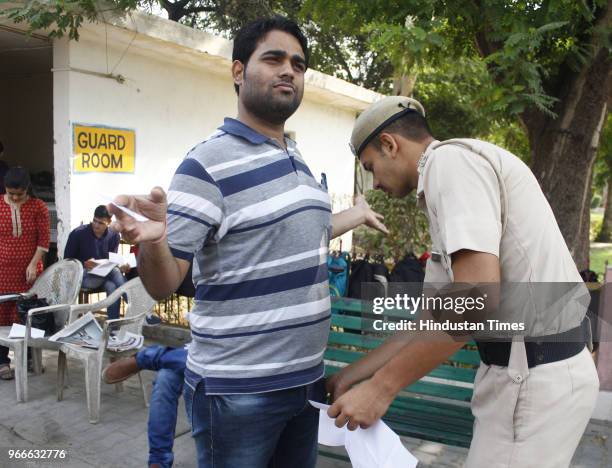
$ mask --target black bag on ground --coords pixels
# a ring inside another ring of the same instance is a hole
[[[367,258],[362,260],[357,260],[351,263],[351,272],[349,278],[349,284],[347,296],[350,297],[365,300],[373,300],[374,297],[384,297],[386,292],[386,287],[388,272],[386,266],[382,263],[370,263]],[[364,288],[364,283],[368,285]]]
[[[28,315],[28,311],[35,308],[44,307],[49,305],[45,298],[40,298],[34,297],[32,298],[22,299],[17,302],[17,310],[19,315],[20,321],[25,326]],[[34,328],[40,329],[45,331],[45,335],[50,335],[56,332],[55,320],[53,312],[49,312],[37,315],[33,315],[31,325]]]
[[[421,264],[413,253],[408,253],[403,259],[396,263],[389,277],[389,282],[414,283],[421,283],[424,281],[425,273]]]

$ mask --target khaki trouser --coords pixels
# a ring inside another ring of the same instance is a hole
[[[599,389],[599,381],[592,358],[586,347],[577,355],[565,360],[528,368],[523,342],[513,342],[509,367],[491,366],[481,363],[476,376],[471,409],[475,417],[474,433],[465,467],[473,468],[513,467],[561,468],[568,466],[594,409]]]

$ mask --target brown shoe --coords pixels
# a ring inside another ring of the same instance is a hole
[[[110,364],[103,370],[102,375],[103,381],[108,384],[113,384],[121,382],[136,374],[140,371],[135,356],[127,358],[120,359]]]

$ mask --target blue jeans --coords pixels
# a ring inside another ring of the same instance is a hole
[[[158,463],[164,468],[171,467],[173,463],[173,446],[176,426],[178,402],[183,389],[184,373],[187,354],[187,350],[183,348],[169,348],[158,346],[151,346],[138,351],[136,358],[139,368],[158,371],[157,377],[154,381],[149,410],[148,430],[149,452],[149,464]]]
[[[108,296],[127,281],[119,269],[116,266],[106,277],[102,277],[90,274],[86,271],[84,271],[82,285],[83,288],[92,289],[96,289],[102,286]],[[120,308],[120,299],[107,308],[108,319],[115,319],[119,318]]]
[[[267,393],[230,395],[205,395],[204,379],[186,369],[184,391],[187,414],[192,426],[192,434],[195,439],[199,468],[312,468],[316,465],[319,412],[308,403],[308,399],[322,401],[325,394],[323,380],[301,387]]]

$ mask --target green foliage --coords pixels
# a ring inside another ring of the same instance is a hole
[[[590,207],[593,209],[599,208],[600,207],[602,202],[602,197],[598,194],[596,194],[592,196]]]
[[[354,231],[353,241],[357,249],[372,255],[382,254],[385,259],[397,261],[402,258],[407,252],[412,251],[418,254],[429,249],[430,241],[427,228],[427,221],[423,213],[416,207],[416,197],[412,194],[400,199],[389,198],[384,192],[377,190],[371,190],[366,193],[366,198],[371,207],[376,211],[385,214],[384,222],[391,233],[387,236],[371,229],[361,228]]]
[[[10,7],[1,12],[0,16],[5,16],[17,23],[24,22],[28,23],[30,32],[40,29],[50,28],[49,37],[61,37],[66,34],[72,39],[78,40],[79,36],[78,30],[84,20],[97,21],[104,13],[107,17],[113,14],[121,14],[136,8],[138,1],[134,0],[28,0],[20,2],[15,6]]]
[[[528,108],[534,108],[551,116],[557,97],[559,81],[563,76],[580,70],[591,59],[594,41],[610,48],[610,27],[601,25],[597,22],[607,6],[607,1],[581,2],[570,0],[528,1],[487,0],[479,2],[460,0],[445,3],[438,0],[338,0],[334,2],[323,0],[306,0],[303,9],[321,28],[340,31],[349,37],[359,34],[367,35],[370,48],[393,65],[394,74],[414,74],[425,65],[436,67],[464,58],[482,61],[494,86],[485,86],[470,97],[482,105],[483,112],[502,113],[507,117],[520,114]]]
[[[495,86],[482,61],[465,58],[461,58],[449,63],[442,63],[435,67],[424,67],[419,71],[414,91],[414,97],[422,102],[427,112],[428,119],[432,132],[437,139],[442,140],[459,137],[484,139],[509,150],[525,161],[529,160],[529,142],[525,131],[518,117],[490,111],[485,90]]]
[[[591,212],[590,219],[590,235],[589,237],[590,241],[594,241],[597,237],[601,231],[603,226],[603,214],[595,212]]]
[[[590,269],[596,272],[599,276],[600,281],[602,280],[605,273],[605,266],[606,262],[612,263],[612,247],[600,247],[594,248],[592,247],[590,251]]]

